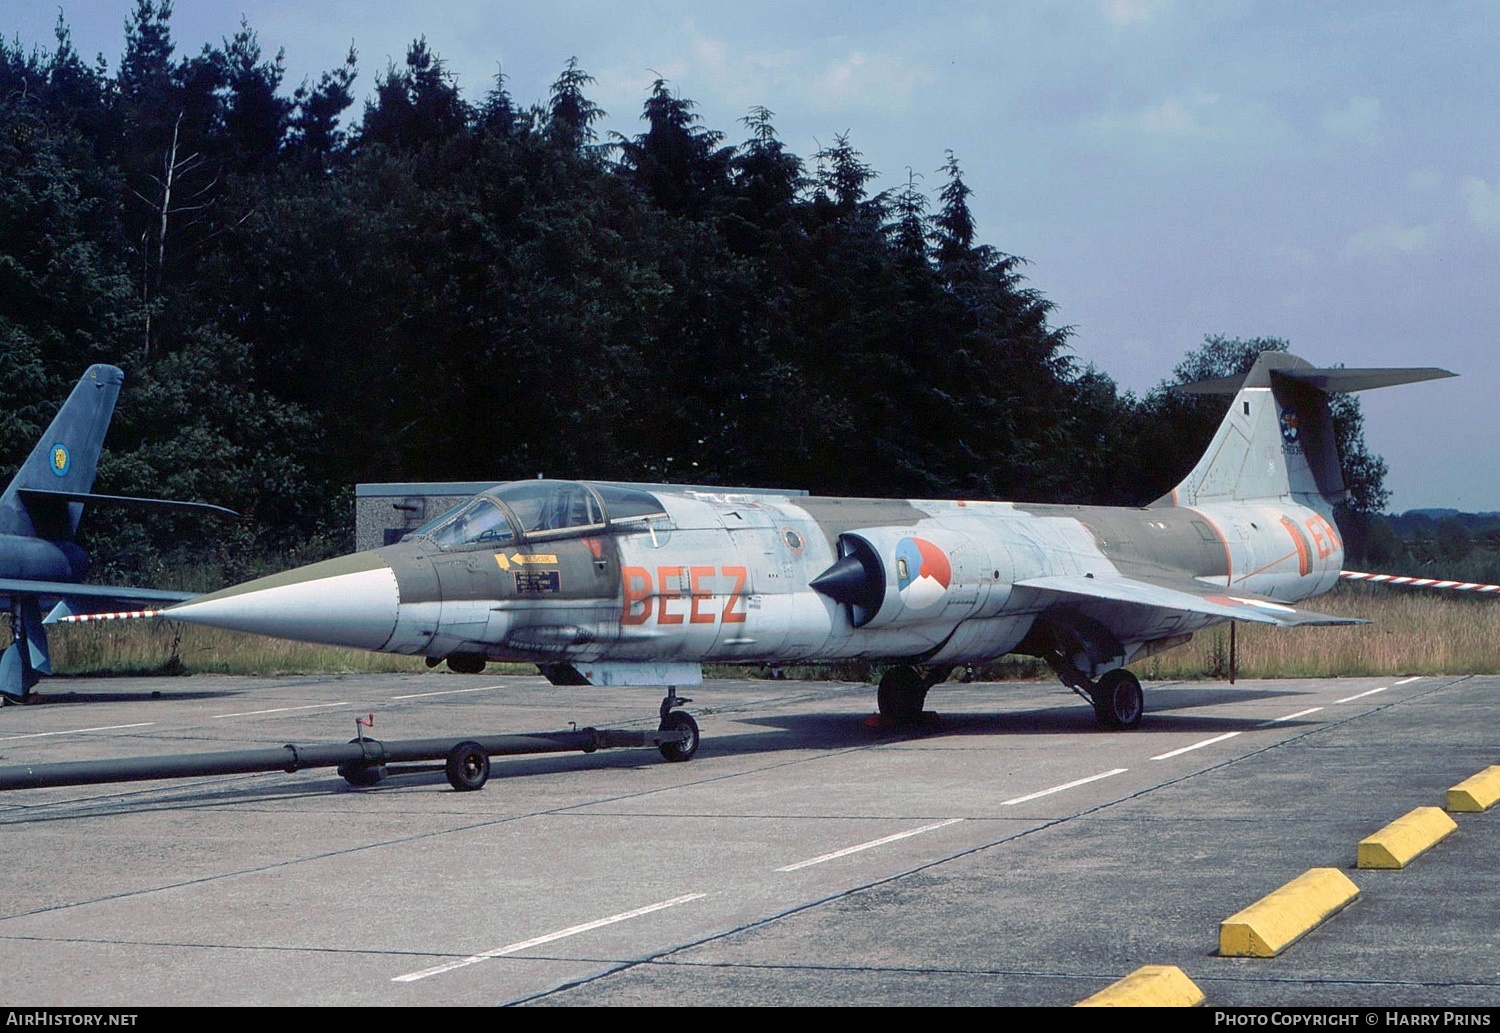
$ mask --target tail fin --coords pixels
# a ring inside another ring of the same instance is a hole
[[[1358,391],[1455,375],[1438,368],[1318,368],[1288,352],[1262,352],[1246,375],[1203,381],[1176,388],[1188,394],[1234,394],[1232,407],[1221,423],[1207,451],[1183,482],[1154,505],[1194,505],[1211,502],[1299,497],[1302,501],[1322,500],[1329,506],[1344,500],[1346,493],[1328,400],[1330,393]]]
[[[86,371],[0,499],[0,531],[27,536],[40,536],[55,539],[72,539],[83,505],[77,501],[29,502],[21,494],[26,491],[87,494],[92,487],[104,441],[124,376],[120,368],[98,363]]]

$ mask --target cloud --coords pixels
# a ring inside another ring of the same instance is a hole
[[[827,63],[816,79],[817,89],[811,100],[825,109],[840,110],[871,107],[887,111],[903,112],[910,110],[914,96],[924,87],[936,81],[933,72],[919,63],[912,63],[894,54],[871,54],[856,49]]]
[[[1354,96],[1342,108],[1325,112],[1322,122],[1325,131],[1337,138],[1351,140],[1367,146],[1377,143],[1380,135],[1381,107],[1379,100],[1365,96]]]
[[[1173,97],[1129,114],[1100,116],[1093,121],[1094,127],[1107,133],[1157,137],[1210,139],[1218,134],[1213,122],[1214,110],[1221,102],[1219,94],[1200,93],[1188,98]]]
[[[718,100],[733,110],[743,111],[753,104],[767,104],[800,113],[872,111],[887,115],[908,113],[923,104],[920,94],[939,80],[935,68],[899,48],[852,45],[847,36],[824,37],[795,47],[749,47],[718,34],[704,32],[691,20],[679,28],[675,59],[654,59],[652,66],[699,101]],[[628,81],[621,67],[621,83]]]
[[[1483,232],[1491,234],[1500,234],[1500,190],[1480,178],[1471,176],[1463,179],[1461,189],[1465,201],[1470,222]]]
[[[1437,241],[1441,227],[1441,223],[1433,223],[1405,226],[1392,223],[1357,231],[1346,240],[1343,250],[1344,256],[1349,259],[1372,259],[1380,261],[1427,254],[1431,252]]]
[[[1102,0],[1102,12],[1107,22],[1115,28],[1121,28],[1153,20],[1156,15],[1167,7],[1167,0]]]
[[[1428,169],[1419,169],[1408,173],[1408,185],[1412,190],[1420,192],[1428,192],[1436,189],[1442,185],[1443,178],[1438,172]]]
[[[1202,91],[1190,94],[1176,95],[1131,112],[1100,115],[1088,121],[1085,127],[1095,135],[1137,154],[1176,157],[1190,154],[1201,157],[1241,160],[1245,154],[1264,152],[1281,145],[1290,135],[1287,124],[1263,103],[1214,92]]]

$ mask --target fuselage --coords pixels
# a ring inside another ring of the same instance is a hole
[[[605,485],[538,481],[499,486],[399,543],[250,583],[188,604],[208,622],[287,637],[439,658],[457,654],[527,662],[662,662],[785,663],[887,658],[938,664],[978,661],[1006,654],[1024,640],[1039,614],[1058,601],[1020,583],[1049,576],[1183,580],[1292,603],[1328,590],[1338,579],[1343,547],[1327,510],[1292,500],[1130,508],[655,492]],[[1069,604],[1070,611],[1104,620],[1128,650],[1187,634],[1223,618],[1201,613],[1084,600]],[[812,587],[841,560],[848,572],[839,591]]]
[[[73,582],[81,580],[88,570],[87,556],[80,547],[71,541],[51,541],[26,535],[0,534],[0,578],[61,582]]]

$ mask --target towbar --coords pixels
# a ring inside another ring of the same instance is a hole
[[[659,730],[618,730],[587,728],[566,731],[486,736],[467,738],[446,737],[386,742],[363,737],[342,745],[286,745],[280,748],[108,759],[0,767],[0,790],[8,790],[183,778],[276,771],[288,772],[332,766],[352,785],[368,786],[395,772],[388,765],[442,760],[451,785],[462,791],[481,788],[489,776],[489,758],[493,756],[572,752],[591,753],[599,749],[657,747],[668,760],[688,759],[696,750],[698,735],[696,725]],[[405,769],[427,771],[433,767]]]

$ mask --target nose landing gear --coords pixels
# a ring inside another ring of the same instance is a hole
[[[683,732],[687,735],[679,741],[666,741],[659,745],[660,754],[669,762],[684,762],[692,759],[700,745],[700,733],[695,719],[687,712],[673,709],[693,701],[689,698],[681,698],[676,695],[675,687],[669,687],[667,694],[661,702],[659,732]]]

